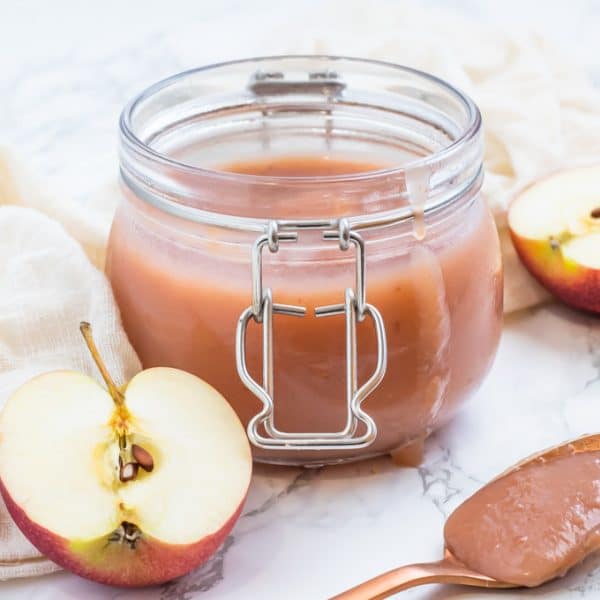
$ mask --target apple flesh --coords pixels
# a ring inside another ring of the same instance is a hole
[[[522,262],[535,278],[559,299],[574,307],[600,314],[600,165],[565,170],[534,183],[519,194],[510,206],[508,218],[510,232],[514,246]]]
[[[58,564],[79,575],[103,583],[121,586],[142,586],[160,583],[187,573],[206,561],[226,538],[240,514],[249,485],[252,466],[250,449],[242,424],[224,398],[210,386],[193,375],[171,368],[152,368],[136,375],[122,393],[122,402],[118,402],[92,378],[76,372],[62,371],[42,375],[25,384],[10,398],[0,416],[0,490],[12,518],[35,547]],[[137,465],[134,478],[123,477],[123,463]],[[135,460],[134,445],[146,468]]]

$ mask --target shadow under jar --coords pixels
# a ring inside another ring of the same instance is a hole
[[[127,333],[145,367],[172,366],[197,374],[221,392],[248,426],[256,461],[307,465],[346,461],[394,451],[418,442],[445,422],[479,385],[493,360],[500,334],[502,313],[502,268],[495,225],[481,196],[482,162],[480,115],[472,101],[445,82],[412,69],[379,62],[336,57],[296,56],[243,60],[186,72],[151,86],[126,107],[121,117],[120,156],[123,196],[111,230],[107,268]]]

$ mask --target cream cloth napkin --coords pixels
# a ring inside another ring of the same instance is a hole
[[[287,35],[279,50],[295,52],[327,52],[374,57],[420,67],[450,80],[474,97],[483,111],[485,125],[486,157],[485,196],[494,212],[502,238],[506,275],[505,305],[507,312],[539,302],[545,295],[520,266],[506,235],[505,216],[509,199],[522,184],[568,162],[600,156],[600,95],[581,71],[542,40],[530,35],[509,34],[450,16],[422,12],[414,4],[402,2],[374,11],[362,3],[347,2],[341,12],[338,3],[324,7],[317,21],[294,24],[294,34]],[[96,374],[76,327],[83,318],[93,323],[100,349],[115,377],[128,380],[140,367],[122,329],[109,285],[99,269],[103,268],[106,240],[118,194],[115,184],[103,189],[83,207],[64,197],[55,197],[41,190],[6,151],[0,151],[0,206],[0,245],[0,406],[15,388],[37,373],[59,368],[72,368]],[[39,555],[19,533],[0,502],[0,579],[45,573],[57,568]]]
[[[98,379],[98,375],[78,331],[79,321],[86,320],[93,324],[95,339],[111,371],[118,381],[127,381],[141,366],[122,329],[109,285],[104,275],[91,264],[80,245],[69,235],[60,223],[30,208],[4,205],[0,210],[0,402],[4,401],[14,390],[37,374],[58,369],[68,368],[87,372]],[[41,557],[15,526],[0,499],[0,579],[44,574],[57,569],[56,565]],[[3,202],[20,199],[6,194],[0,179],[0,198]]]

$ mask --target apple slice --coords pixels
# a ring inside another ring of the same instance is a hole
[[[523,263],[537,280],[557,297],[571,306],[600,314],[600,165],[564,170],[530,185],[515,198],[509,209],[508,222],[514,246]]]
[[[102,583],[124,586],[141,586],[160,583],[184,574],[206,561],[224,541],[239,516],[249,485],[252,466],[250,449],[243,426],[229,404],[215,389],[191,374],[171,368],[151,368],[136,375],[122,391],[115,386],[100,359],[87,324],[82,324],[82,332],[109,388],[108,392],[87,375],[69,371],[52,372],[32,379],[13,394],[0,415],[0,490],[12,517],[28,539],[53,561],[77,574]]]

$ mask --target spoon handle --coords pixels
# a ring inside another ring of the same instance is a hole
[[[472,571],[447,558],[437,562],[408,565],[389,571],[335,596],[330,600],[380,600],[400,591],[421,585],[439,583],[459,584],[478,587],[497,588],[512,586]]]

